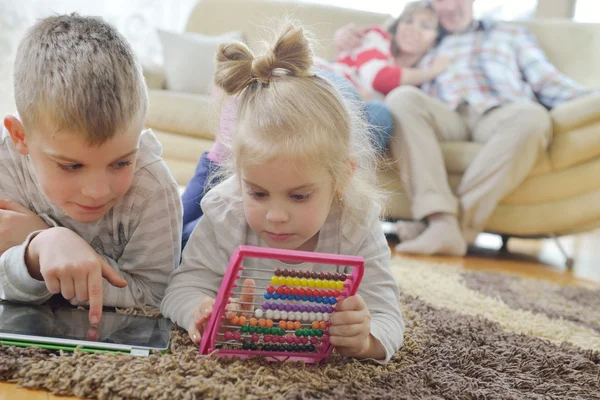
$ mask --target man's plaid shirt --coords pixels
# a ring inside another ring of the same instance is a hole
[[[458,34],[451,34],[444,37],[436,48],[426,55],[419,65],[428,67],[437,55],[446,55],[452,58],[452,64],[433,81],[422,86],[422,90],[446,103],[453,109],[464,101],[481,112],[503,104],[529,100],[537,101],[548,108],[552,108],[561,103],[590,92],[581,85],[557,70],[548,60],[532,34],[525,27],[487,21],[476,21],[468,31]]]

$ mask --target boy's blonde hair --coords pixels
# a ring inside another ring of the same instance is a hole
[[[217,52],[217,66],[214,83],[230,95],[239,95],[239,106],[235,125],[231,138],[223,137],[219,138],[229,150],[229,156],[224,165],[229,174],[239,173],[244,166],[264,163],[276,158],[283,158],[303,168],[323,166],[332,174],[336,190],[344,193],[343,204],[357,217],[364,209],[366,199],[381,203],[382,195],[376,184],[376,153],[370,139],[368,127],[362,117],[359,106],[347,99],[327,80],[310,71],[313,65],[311,49],[301,27],[288,23],[274,44],[263,55],[255,56],[246,45],[238,42],[221,45]]]
[[[14,88],[17,110],[26,130],[36,128],[44,116],[52,125],[52,130],[82,133],[90,145],[102,145],[118,131],[128,128],[132,122],[145,119],[148,106],[147,93],[141,67],[126,39],[114,28],[99,18],[71,14],[48,17],[37,22],[26,34],[19,45],[15,62]]]
[[[390,35],[392,43],[392,52],[394,56],[399,56],[400,50],[396,42],[395,35],[397,31],[398,25],[401,22],[403,22],[412,17],[415,13],[425,11],[430,12],[434,18],[436,26],[439,24],[439,20],[429,0],[421,0],[419,1],[413,1],[406,4],[401,13],[390,25],[388,31]]]

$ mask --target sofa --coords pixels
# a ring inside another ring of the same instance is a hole
[[[486,225],[486,231],[508,236],[535,237],[554,235],[558,236],[586,231],[600,226],[600,95],[570,102],[551,110],[554,132],[553,140],[547,152],[541,155],[526,181],[502,200]],[[316,52],[318,56],[332,59],[332,40],[335,30],[350,22],[360,25],[386,24],[392,16],[322,5],[283,1],[253,0],[201,0],[193,7],[185,31],[208,35],[217,35],[236,30],[242,32],[244,39],[251,47],[264,38],[264,27],[280,16],[289,16],[309,27],[319,40]],[[163,145],[165,159],[179,184],[184,186],[193,174],[197,162],[201,153],[211,148],[214,138],[215,115],[210,96],[169,90],[164,71],[160,65],[143,69],[149,89],[150,105],[146,126],[152,128]],[[528,26],[537,38],[549,58],[562,72],[589,87],[600,87],[600,51],[600,24],[581,24],[563,20],[535,20],[520,23]],[[410,199],[405,195],[398,173],[393,166],[382,169],[379,175],[379,183],[391,192],[386,216],[393,219],[411,219]],[[471,142],[442,143],[442,147],[451,186],[457,187],[462,174],[482,146]]]

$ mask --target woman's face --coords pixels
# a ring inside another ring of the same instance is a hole
[[[398,48],[400,53],[411,54],[417,54],[424,55],[434,44],[438,34],[437,24],[437,20],[433,12],[424,10],[413,13],[406,18],[399,21],[394,39]]]

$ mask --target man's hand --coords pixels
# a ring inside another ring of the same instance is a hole
[[[49,226],[37,215],[22,205],[8,199],[0,198],[0,255],[12,247],[22,244],[30,233],[49,228]]]
[[[64,298],[68,300],[75,298],[80,302],[89,301],[89,319],[91,324],[98,324],[101,318],[103,302],[103,277],[114,286],[122,288],[127,286],[127,282],[116,272],[76,233],[66,228],[58,227],[48,229],[38,234],[30,243],[26,251],[25,259],[30,274],[34,279],[43,280],[51,293],[56,294],[61,293]]]

